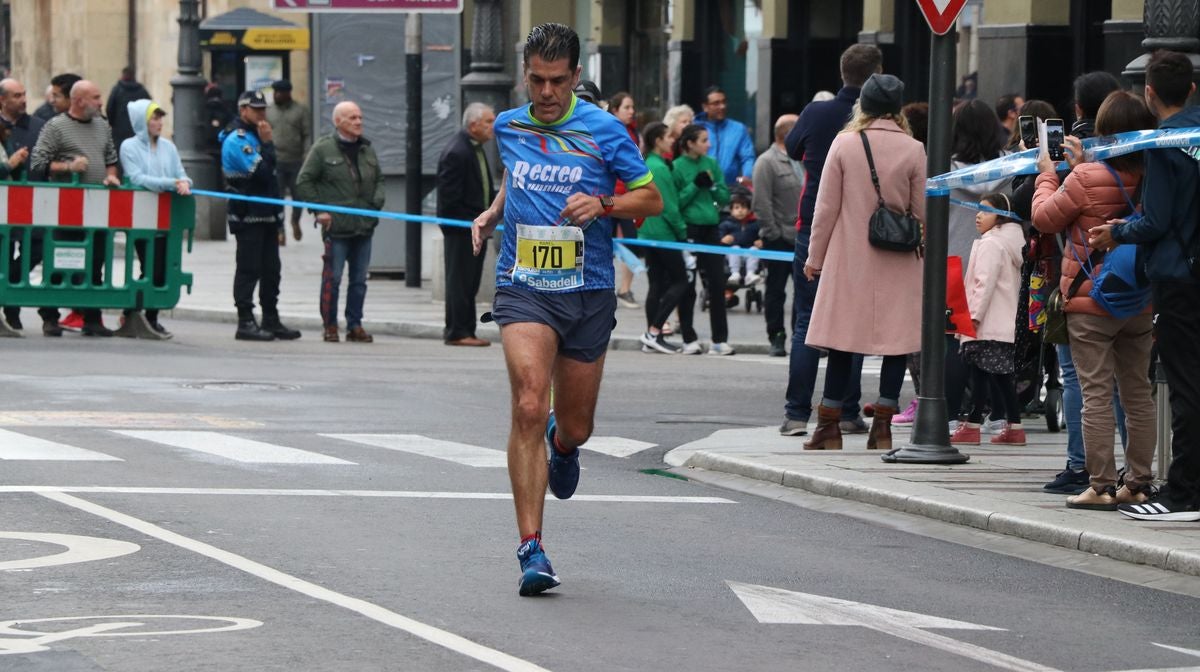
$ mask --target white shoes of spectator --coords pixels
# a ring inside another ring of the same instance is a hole
[[[685,343],[681,352],[681,354],[688,355],[699,355],[704,353],[704,351],[698,340],[686,343]]]
[[[727,356],[735,354],[735,349],[727,343],[712,343],[707,354],[719,356]]]
[[[661,333],[656,335],[646,331],[639,339],[643,346],[643,352],[658,352],[664,354],[680,354],[682,347],[666,341],[664,337]]]
[[[737,286],[741,284],[742,278],[741,274],[738,272],[734,272],[730,274],[728,279],[727,284],[733,286]]]
[[[747,274],[744,279],[745,285],[750,286],[758,284],[762,281],[762,277],[756,272],[752,272]]]

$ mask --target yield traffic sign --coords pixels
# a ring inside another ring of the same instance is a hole
[[[966,4],[966,0],[915,0],[932,31],[938,35],[945,35],[950,29]]]

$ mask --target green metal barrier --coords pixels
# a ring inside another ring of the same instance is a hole
[[[0,182],[0,255],[0,306],[136,309],[170,309],[178,304],[182,287],[192,288],[192,275],[181,270],[185,240],[190,253],[195,229],[195,198],[147,191],[139,188],[51,183]],[[156,283],[153,270],[165,252],[165,271]],[[118,269],[113,259],[123,259],[123,268]],[[138,263],[139,251],[144,254],[144,263]],[[159,237],[165,243],[154,244]]]

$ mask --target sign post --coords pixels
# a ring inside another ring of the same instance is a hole
[[[422,39],[421,14],[413,12],[406,17],[405,38],[407,97],[406,172],[405,176],[406,194],[406,209],[409,214],[420,215],[422,195],[422,59],[421,47]],[[410,221],[406,223],[406,250],[405,283],[407,287],[421,287],[421,255],[422,223]]]
[[[945,395],[946,304],[946,264],[948,240],[949,194],[926,196],[926,247],[923,282],[921,377],[918,406],[909,445],[893,449],[880,458],[887,463],[959,464],[969,461],[969,456],[960,452],[950,444],[947,403]],[[931,43],[930,102],[927,165],[927,176],[936,176],[948,171],[950,166],[952,111],[956,57],[955,36],[949,32],[967,0],[916,0],[934,34]]]

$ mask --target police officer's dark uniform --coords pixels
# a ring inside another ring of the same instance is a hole
[[[283,231],[283,206],[230,199],[228,203],[227,221],[230,232],[235,236],[237,245],[233,294],[239,320],[236,338],[242,340],[269,341],[277,338],[288,340],[299,338],[300,332],[286,327],[280,321],[277,308],[281,269],[279,253],[279,237]],[[243,108],[266,109],[265,97],[259,91],[246,91],[238,99],[239,116],[222,136],[222,168],[227,192],[278,199],[279,193],[276,171],[276,155],[273,143],[263,143],[257,134],[257,126],[241,119]],[[253,290],[257,283],[263,319],[261,329],[254,317]]]

